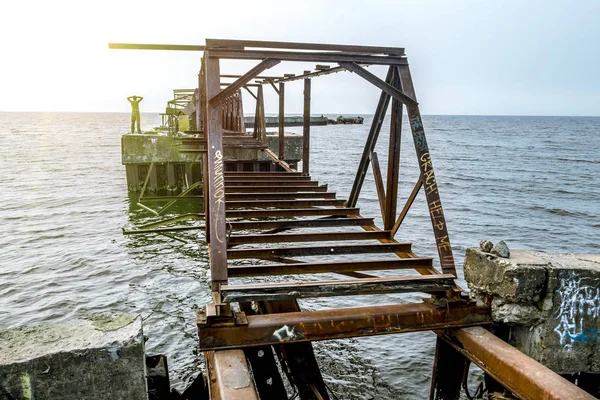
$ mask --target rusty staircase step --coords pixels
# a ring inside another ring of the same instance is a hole
[[[302,246],[269,248],[247,249],[229,249],[227,252],[228,259],[239,259],[281,257],[299,257],[323,255],[364,254],[407,252],[411,252],[411,243],[377,243],[375,244],[340,244],[325,246]]]
[[[343,208],[316,208],[294,209],[278,209],[256,210],[227,210],[225,215],[229,218],[255,218],[278,217],[284,218],[285,217],[314,216],[332,216],[336,215],[340,216],[357,215],[359,214],[359,208]]]
[[[258,265],[228,266],[228,273],[229,277],[239,277],[262,276],[303,274],[326,273],[336,273],[360,271],[371,271],[420,268],[432,266],[432,258],[404,258],[395,260],[370,260],[317,262],[294,264],[278,264]]]
[[[258,186],[251,185],[246,185],[226,186],[225,189],[226,193],[250,193],[259,192],[263,193],[266,192],[270,193],[287,192],[327,192],[327,185],[311,186],[273,186],[257,185]]]
[[[226,209],[255,208],[305,208],[312,207],[335,206],[343,206],[345,201],[342,199],[292,199],[284,200],[286,199],[254,200],[227,200],[226,196]]]
[[[389,231],[353,231],[349,232],[324,232],[302,233],[280,234],[243,235],[231,235],[228,241],[229,246],[242,244],[261,243],[306,242],[331,241],[354,240],[370,240],[389,239]]]
[[[260,221],[239,221],[229,222],[234,231],[237,230],[260,230],[283,229],[306,228],[336,227],[345,226],[374,226],[374,218],[342,218],[322,218],[316,219],[294,220]]]
[[[369,278],[346,280],[330,280],[303,282],[270,283],[258,284],[225,285],[221,286],[222,301],[229,302],[262,301],[304,298],[362,295],[368,295],[390,293],[402,293],[413,292],[434,293],[443,292],[452,288],[454,276],[449,274],[441,274],[439,275],[426,275],[378,278]]]

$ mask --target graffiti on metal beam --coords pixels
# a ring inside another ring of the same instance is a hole
[[[214,157],[214,188],[213,197],[216,202],[216,214],[218,215],[221,207],[225,208],[225,190],[223,168],[223,156],[221,150],[216,150]],[[225,243],[225,231],[222,231],[217,228],[216,233],[216,239],[221,243]]]

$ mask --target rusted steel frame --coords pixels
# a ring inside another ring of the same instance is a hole
[[[312,216],[339,216],[358,215],[359,209],[355,208],[308,208],[306,209],[279,209],[257,210],[228,210],[226,214],[230,218],[257,218],[278,217],[282,218],[287,217]]]
[[[219,118],[219,105],[214,105],[206,100],[206,119],[204,131],[207,137],[207,161],[208,177],[204,192],[208,206],[208,221],[210,225],[209,236],[209,257],[211,273],[211,286],[213,293],[219,291],[219,286],[227,281],[227,252],[225,196],[225,189],[222,134],[221,129],[221,122]],[[219,59],[210,57],[205,53],[204,61],[205,65],[204,74],[204,80],[206,91],[206,99],[211,98],[219,92]]]
[[[266,148],[262,150],[273,162],[277,164],[286,171],[289,172],[295,172],[296,170],[291,168],[288,163],[278,158],[270,149]]]
[[[389,143],[387,179],[387,185],[385,207],[384,230],[390,230],[393,226],[396,219],[399,172],[401,149],[402,108],[402,103],[393,96],[391,106],[390,132]],[[394,68],[394,77],[392,80],[392,86],[401,92],[402,88],[397,68]]]
[[[304,93],[303,132],[302,162],[302,171],[304,175],[309,175],[310,157],[310,113],[311,91],[311,79],[304,79],[304,88],[303,95]]]
[[[391,96],[395,99],[403,103],[403,104],[416,106],[418,104],[413,97],[404,93],[365,69],[354,62],[340,62],[339,64],[347,70],[355,73],[374,85]]]
[[[305,208],[312,207],[335,206],[342,206],[344,201],[343,199],[291,199],[289,200],[278,199],[274,200],[234,200],[226,201],[226,209],[257,208],[267,208],[271,207],[286,208]]]
[[[229,303],[234,302],[257,301],[326,297],[347,296],[418,292],[423,293],[442,293],[451,288],[454,279],[453,275],[419,275],[415,276],[389,277],[377,277],[348,280],[335,280],[300,282],[272,283],[236,285],[229,284],[222,286],[223,301]]]
[[[280,78],[275,81],[281,83],[294,81],[308,78],[312,78],[320,76],[327,75],[339,72],[345,71],[345,68],[340,67],[333,68],[306,73],[290,77],[284,77]]]
[[[259,243],[311,242],[326,241],[359,240],[373,240],[387,238],[389,233],[385,231],[352,231],[348,232],[324,232],[302,233],[280,234],[241,235],[232,235],[229,237],[228,244],[230,246],[242,244]],[[339,210],[334,209],[328,211]]]
[[[231,48],[238,49],[247,47],[258,48],[272,48],[281,49],[304,50],[331,51],[338,51],[352,53],[352,52],[364,54],[365,53],[384,54],[388,54],[401,56],[405,54],[405,49],[397,47],[371,46],[349,45],[334,44],[312,43],[289,42],[269,41],[242,40],[220,39],[206,39],[206,45],[210,48]]]
[[[260,140],[259,134],[260,130],[260,102],[261,98],[262,88],[258,88],[260,89],[257,89],[257,94],[255,97],[256,100],[255,111],[253,130],[253,133],[252,137],[256,140]]]
[[[461,384],[468,369],[469,362],[467,358],[438,336],[436,343],[436,348],[435,353],[429,400],[459,400],[461,392]]]
[[[485,324],[489,323],[489,308],[480,303],[438,308],[426,303],[400,304],[338,309],[247,316],[248,325],[213,327],[199,324],[198,329],[200,340],[200,349],[205,350],[247,347],[257,345],[324,340],[385,334],[454,328]]]
[[[480,327],[458,329],[457,331],[437,332],[445,340],[497,381],[521,399],[530,400],[544,399],[551,400],[591,400],[596,398],[554,372],[500,339],[485,329]]]
[[[259,86],[257,90],[257,109],[258,113],[255,119],[255,128],[258,124],[257,138],[261,143],[266,143],[266,126],[264,102],[264,94],[263,87]]]
[[[391,238],[393,238],[401,225],[407,214],[415,199],[423,185],[423,182],[421,178],[419,178],[413,189],[408,197],[406,202],[402,210],[390,232]]]
[[[259,398],[249,369],[244,351],[240,350],[224,350],[222,351],[209,351],[205,352],[205,357],[207,368],[209,391],[211,399],[230,400],[259,400]]]
[[[267,58],[271,58],[278,59],[282,61],[309,62],[324,62],[329,63],[352,62],[363,64],[378,65],[408,65],[408,61],[405,57],[391,56],[384,56],[357,54],[333,53],[303,52],[247,50],[225,49],[216,49],[210,51],[211,56],[223,59],[236,59],[261,60]]]
[[[374,114],[372,124],[370,128],[369,134],[366,140],[364,149],[349,196],[346,204],[351,207],[355,207],[368,169],[371,156],[375,148],[388,105],[391,97],[386,93],[382,91]],[[386,82],[391,82],[393,74],[393,69],[391,66],[387,72]]]
[[[299,192],[260,193],[226,193],[226,201],[245,200],[280,200],[303,199],[336,199],[336,195],[335,192],[307,192],[305,193]],[[198,196],[194,197],[188,196],[187,199],[202,198],[202,196]],[[146,201],[149,201],[153,198],[146,198]]]
[[[432,258],[401,258],[394,260],[380,260],[352,261],[310,262],[299,264],[283,264],[259,265],[229,266],[228,271],[230,277],[249,277],[300,274],[335,273],[340,273],[362,271],[375,271],[386,270],[409,269],[428,267],[432,265]]]
[[[327,192],[327,185],[311,186],[254,186],[250,185],[246,186],[234,186],[226,187],[226,193],[238,193],[261,192],[267,192],[271,193],[296,191],[297,192]]]
[[[418,106],[414,105],[407,105],[407,112],[411,129],[418,162],[420,170],[420,174],[424,186],[427,203],[435,238],[441,266],[444,273],[456,274],[453,254],[446,225],[444,214],[428,146],[423,125]],[[403,89],[411,97],[416,98],[410,71],[408,66],[398,67]]]
[[[251,367],[255,385],[258,393],[261,399],[287,400],[288,397],[274,354],[272,346],[262,346],[244,349],[247,360]],[[245,303],[240,303],[240,309],[248,315],[256,315],[251,303]]]
[[[305,400],[313,400],[314,390],[311,388],[316,387],[324,399],[330,400],[318,365],[313,350],[312,343],[311,342],[299,343],[285,344],[273,346],[279,356],[282,366],[291,383],[296,386],[300,399]],[[295,300],[285,300],[281,301],[268,301],[259,303],[261,310],[267,313],[274,313],[297,312],[301,311],[297,301]]]
[[[243,88],[256,100],[258,99],[256,95],[251,91],[247,85],[244,85]]]
[[[227,86],[227,88],[210,97],[209,103],[214,107],[219,104],[227,98],[236,93],[236,92],[262,72],[280,63],[280,60],[269,58],[262,60],[261,62],[235,81]]]
[[[255,84],[247,83],[248,84],[244,84],[243,87],[257,87],[257,88],[262,85],[258,84]],[[229,87],[233,84],[231,83],[220,83],[220,87],[230,88]]]
[[[411,247],[411,243],[399,243],[387,244],[380,243],[376,244],[363,244],[361,245],[353,244],[321,246],[303,246],[270,248],[246,249],[228,249],[228,259],[264,258],[272,256],[283,257],[300,257],[320,255],[360,254],[365,254],[388,253],[398,251],[410,251]]]
[[[282,77],[276,76],[267,76],[259,75],[254,78],[254,79],[271,80],[276,80],[281,78]],[[223,78],[234,78],[236,79],[241,77],[244,75],[232,74],[221,74],[220,77]]]
[[[279,95],[279,108],[278,112],[279,116],[278,136],[279,134],[278,149],[278,158],[283,161],[285,156],[285,142],[284,144],[285,136],[284,132],[285,110],[285,85],[282,81],[279,84],[278,97]],[[275,89],[275,86],[271,80],[270,82]]]
[[[385,216],[386,211],[385,200],[385,190],[382,176],[379,162],[378,157],[376,152],[372,152],[371,157],[371,163],[377,192],[382,219],[385,221],[386,217]]]
[[[160,50],[183,51],[204,51],[206,46],[200,45],[185,45],[163,44],[145,44],[123,43],[108,43],[109,49],[115,49],[138,50]]]
[[[352,226],[360,226],[373,225],[374,223],[372,218],[362,218],[358,219],[350,218],[327,218],[325,219],[295,220],[269,221],[253,221],[229,222],[233,230],[262,230],[273,229],[282,230],[298,228],[316,228],[329,227]]]

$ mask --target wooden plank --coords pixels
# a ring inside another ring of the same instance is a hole
[[[221,59],[233,59],[262,60],[268,58],[272,58],[284,61],[311,62],[315,62],[336,63],[345,62],[374,65],[408,65],[408,61],[405,57],[393,56],[382,56],[355,54],[333,53],[303,52],[277,51],[267,51],[224,49],[216,49],[210,51],[210,56]]]
[[[432,265],[432,258],[404,258],[406,259],[388,260],[382,260],[338,261],[291,264],[254,265],[234,266],[229,265],[229,277],[236,277],[268,276],[281,275],[304,274],[329,273],[337,273],[359,271],[373,271],[386,270],[409,269],[428,267]]]
[[[265,70],[270,68],[280,63],[280,60],[269,58],[267,58],[254,67],[241,77],[229,85],[224,89],[211,97],[209,103],[214,107],[219,104],[227,98],[234,94],[251,80]]]
[[[376,145],[390,100],[390,96],[386,93],[382,91],[377,105],[370,130],[366,140],[365,145],[352,187],[348,199],[347,205],[352,207],[356,206],[368,169],[369,164]],[[391,82],[393,75],[393,68],[390,67],[387,74],[386,82]]]
[[[404,104],[411,105],[418,105],[415,99],[392,86],[378,77],[357,64],[353,62],[340,62],[339,64],[346,69],[351,72],[355,73],[374,85],[394,98]]]
[[[206,39],[206,45],[210,48],[232,48],[237,49],[249,47],[254,48],[271,48],[282,49],[305,50],[332,51],[336,51],[354,53],[362,53],[387,54],[401,56],[405,54],[405,49],[400,47],[378,46],[352,45],[313,43],[292,42],[270,41],[242,40],[218,39]]]
[[[274,207],[279,208],[304,208],[313,207],[336,206],[343,206],[345,201],[342,199],[295,199],[285,200],[283,199],[267,200],[260,199],[262,200],[226,200],[226,209],[251,208],[270,208]]]
[[[389,238],[389,232],[383,231],[353,231],[349,232],[325,232],[303,233],[281,234],[244,235],[231,235],[227,244],[231,246],[241,244],[262,243],[274,243],[297,242],[339,241],[352,240],[375,240]]]
[[[360,254],[369,254],[401,252],[407,252],[411,251],[411,243],[392,243],[390,244],[380,243],[374,244],[364,244],[360,245],[352,244],[340,244],[325,246],[303,246],[253,249],[228,249],[228,259],[238,259],[276,257],[299,257],[323,255]]]
[[[263,221],[244,221],[238,222],[234,221],[229,223],[234,231],[239,230],[260,230],[283,229],[306,228],[338,227],[345,226],[373,226],[374,222],[372,218],[321,218],[319,219],[295,220]]]
[[[303,132],[302,162],[302,173],[308,175],[309,175],[310,157],[310,114],[311,92],[311,79],[304,79],[304,93]]]
[[[341,216],[358,215],[360,210],[357,208],[308,208],[306,209],[279,209],[257,210],[228,210],[226,214],[228,218],[257,218],[278,217],[283,218],[288,217],[311,216]]]
[[[433,275],[421,276],[412,276],[356,279],[352,280],[329,280],[306,282],[271,283],[259,284],[235,285],[228,284],[222,287],[223,302],[260,301],[305,298],[363,295],[416,292],[430,293],[443,292],[451,288],[454,279],[453,275]]]

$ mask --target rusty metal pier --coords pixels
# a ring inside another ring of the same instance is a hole
[[[205,46],[173,46],[173,50],[203,51],[198,90],[194,98],[195,136],[182,140],[182,151],[201,154],[203,171],[202,188],[204,227],[209,249],[212,301],[197,316],[200,349],[206,353],[209,395],[214,399],[288,399],[280,369],[303,400],[331,398],[316,362],[311,341],[432,330],[438,335],[430,399],[458,399],[471,361],[485,371],[489,385],[504,389],[523,399],[589,399],[593,397],[519,352],[485,329],[490,323],[489,307],[466,298],[455,282],[456,269],[437,183],[408,63],[404,48],[208,39]],[[311,86],[314,78],[347,70],[382,90],[349,195],[342,198],[311,177],[310,140]],[[285,162],[283,119],[286,82],[304,81],[304,118],[302,164],[298,171]],[[410,243],[395,240],[396,234],[419,192],[424,191],[441,269],[434,268],[433,258],[414,254]],[[401,131],[404,111],[408,116],[420,176],[403,206],[398,206]],[[275,170],[245,172],[227,163],[225,155],[228,148],[253,148],[265,153],[275,166]],[[271,87],[279,97],[279,145],[277,153],[265,146],[264,87]],[[368,169],[372,169],[384,226],[377,227],[372,216],[363,216],[357,204]],[[305,298],[370,295],[362,308],[335,307],[335,301],[326,310],[302,310],[297,300]],[[391,111],[386,182],[375,149],[388,107]],[[256,101],[254,131],[246,134],[241,117],[241,89],[249,92]],[[265,76],[264,71],[286,61],[316,63],[314,68],[295,75]],[[257,60],[256,66],[243,75],[221,74],[220,60]],[[421,292],[426,299],[413,303],[381,304],[381,294]],[[169,45],[119,45],[110,47],[170,50]],[[388,67],[385,80],[366,70],[370,64]]]

